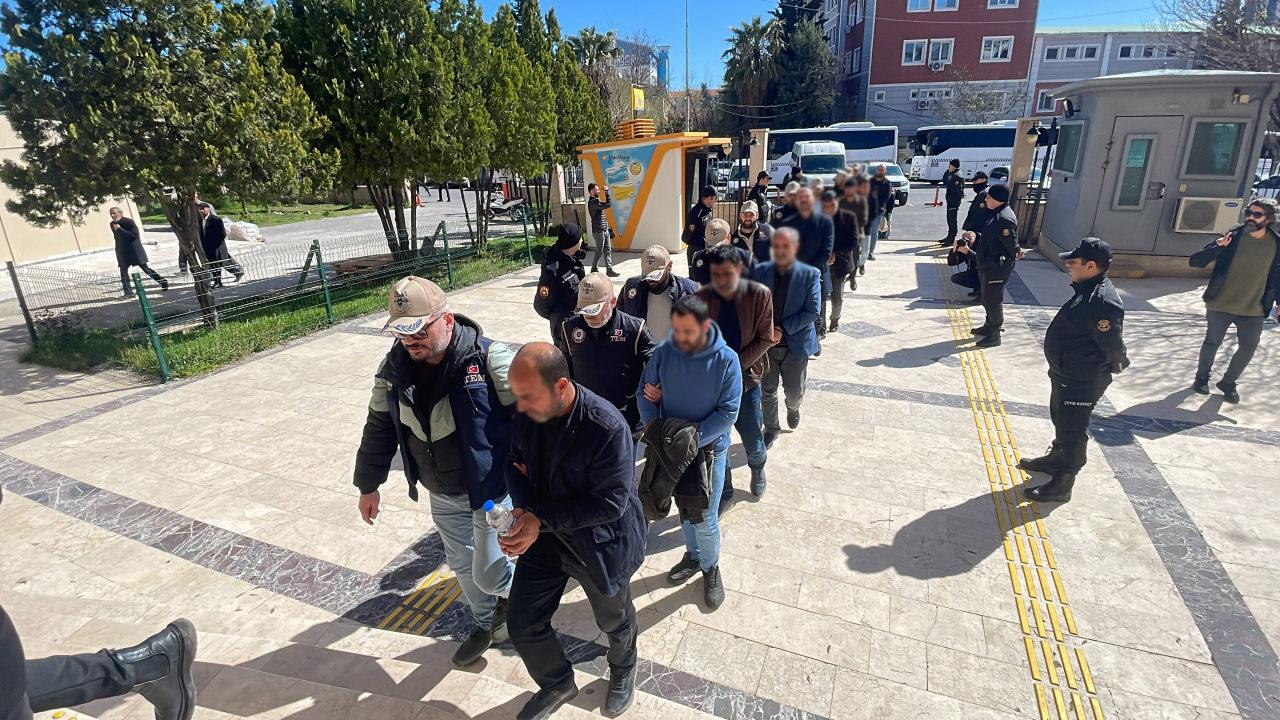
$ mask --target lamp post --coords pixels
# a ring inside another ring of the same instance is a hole
[[[1027,142],[1032,143],[1038,148],[1045,148],[1039,176],[1037,180],[1035,196],[1036,202],[1032,205],[1029,213],[1027,226],[1024,232],[1020,232],[1020,237],[1029,239],[1031,234],[1035,227],[1039,213],[1040,205],[1046,202],[1044,194],[1044,185],[1049,168],[1050,150],[1058,141],[1058,118],[1054,117],[1049,128],[1042,128],[1037,121],[1028,130],[1025,135]]]
[[[685,125],[685,132],[691,132],[691,100],[689,68],[689,33],[688,10],[688,0],[685,0],[684,7],[685,16],[684,39],[685,50],[684,69],[684,80],[686,100]]]
[[[758,140],[750,134],[749,130],[742,130],[738,132],[739,152],[731,168],[728,182],[732,182],[733,175],[740,163],[747,162],[747,171],[742,181],[743,185],[737,190],[737,210],[739,214],[747,192],[747,183],[755,184],[751,177],[749,162],[750,148],[758,145]]]

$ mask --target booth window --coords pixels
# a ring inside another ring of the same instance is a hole
[[[1072,176],[1077,172],[1084,127],[1083,123],[1065,123],[1059,127],[1057,144],[1052,169]]]
[[[1246,123],[1209,120],[1201,120],[1194,123],[1191,139],[1185,160],[1182,175],[1187,176],[1234,176],[1238,162],[1240,149]]]

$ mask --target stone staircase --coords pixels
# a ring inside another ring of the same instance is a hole
[[[512,719],[535,687],[509,645],[489,650],[482,661],[464,671],[454,670],[449,662],[455,643],[366,627],[341,618],[313,619],[298,613],[251,610],[190,610],[163,603],[148,604],[0,591],[0,599],[21,633],[28,657],[93,651],[136,643],[179,615],[192,620],[200,634],[195,673],[200,702],[195,717],[208,720],[238,718],[304,719],[375,718],[382,720],[454,720],[463,718]],[[151,706],[135,695],[37,715],[38,719],[77,720],[151,720]],[[646,720],[712,717],[691,708],[639,692],[634,706],[622,717]],[[579,697],[555,716],[562,718],[599,716],[605,690],[605,680],[578,672]]]

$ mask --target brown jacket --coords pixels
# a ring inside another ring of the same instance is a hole
[[[763,284],[743,278],[739,284],[739,289],[735,297],[743,347],[736,348],[742,370],[744,390],[750,390],[758,386],[767,368],[767,350],[776,343],[773,333],[773,303],[771,291]],[[713,319],[719,316],[721,298],[709,283],[697,291],[697,296],[707,303],[710,315]]]

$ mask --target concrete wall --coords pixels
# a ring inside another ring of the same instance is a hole
[[[1188,34],[1181,34],[1177,39],[1165,33],[1130,31],[1111,32],[1050,32],[1037,34],[1031,60],[1028,101],[1026,115],[1051,116],[1055,111],[1039,109],[1038,100],[1041,91],[1052,89],[1068,82],[1095,77],[1162,69],[1188,69],[1193,67],[1194,55],[1181,50],[1181,46],[1191,42]],[[1173,57],[1151,58],[1133,57],[1121,58],[1122,47],[1133,45],[1170,45],[1181,54]],[[1066,59],[1066,48],[1076,48],[1076,59]],[[1057,48],[1057,59],[1048,58],[1049,48]],[[1094,58],[1086,58],[1086,48],[1093,48]]]
[[[90,211],[80,225],[73,225],[68,215],[66,222],[52,229],[37,227],[7,209],[6,203],[17,198],[16,192],[0,182],[0,261],[9,260],[21,263],[112,247],[114,241],[109,225],[107,210],[112,204],[120,206],[126,215],[138,221],[138,210],[130,199],[121,198]],[[0,160],[20,161],[23,148],[22,142],[4,117],[0,115]]]

